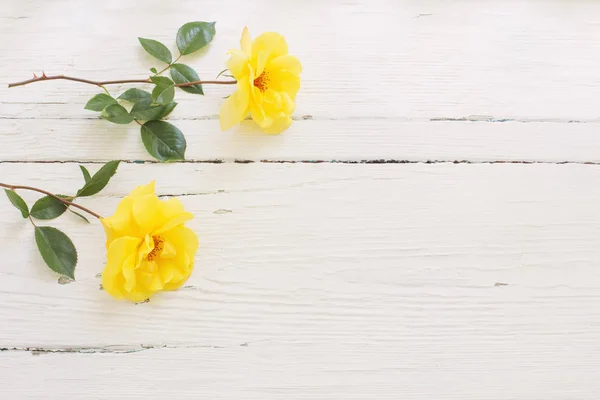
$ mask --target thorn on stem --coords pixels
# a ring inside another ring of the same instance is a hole
[[[37,79],[38,78],[36,74],[34,72],[33,74],[34,78]]]

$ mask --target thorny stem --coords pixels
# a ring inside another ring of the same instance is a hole
[[[51,76],[44,75],[20,82],[12,83],[8,85],[9,88],[13,87],[22,86],[37,82],[51,80],[68,80],[102,87],[106,85],[134,83],[140,83],[147,84],[152,83],[150,79],[129,79],[105,81],[95,81],[79,78],[61,75]],[[201,80],[192,82],[177,84],[173,85],[176,87],[183,87],[192,86],[198,84],[237,84],[236,80],[228,81],[223,81],[213,80],[203,81]]]
[[[44,194],[53,198],[59,201],[68,206],[74,207],[86,212],[91,215],[99,219],[103,218],[98,214],[80,205],[62,198],[42,189],[37,188],[28,186],[16,185],[12,185],[0,183],[0,187],[3,187],[14,191],[18,189],[35,191]]]

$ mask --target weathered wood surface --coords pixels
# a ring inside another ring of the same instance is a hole
[[[76,283],[62,285],[46,270],[36,250],[31,227],[6,200],[0,201],[0,392],[7,399],[121,398],[234,399],[596,399],[600,393],[600,206],[600,119],[595,102],[600,84],[600,4],[586,1],[322,1],[105,1],[100,4],[70,1],[6,0],[0,8],[0,181],[38,186],[57,192],[73,192],[81,182],[78,162],[93,170],[109,158],[126,160],[107,188],[98,196],[80,201],[104,215],[111,214],[120,198],[137,185],[156,180],[160,195],[177,195],[195,216],[191,226],[201,238],[196,270],[183,290],[154,297],[148,304],[118,303],[100,290],[97,275],[104,267],[104,235],[97,221],[90,225],[65,215],[55,223],[72,237],[80,252]],[[217,20],[217,36],[207,52],[186,61],[208,79],[221,70],[227,49],[236,46],[244,24],[255,34],[268,30],[283,32],[305,68],[293,126],[281,136],[265,136],[248,122],[228,133],[218,131],[218,107],[230,88],[208,86],[204,97],[179,94],[180,104],[169,118],[188,135],[188,162],[167,165],[135,162],[148,159],[136,128],[110,125],[82,107],[98,89],[70,82],[45,82],[9,90],[5,85],[42,71],[99,79],[142,77],[155,63],[138,47],[138,35],[173,44],[176,28],[190,20]]]

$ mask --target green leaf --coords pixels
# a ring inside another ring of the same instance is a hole
[[[155,76],[150,78],[152,82],[156,85],[152,92],[152,97],[156,103],[163,104],[167,104],[172,102],[174,98],[175,93],[174,86],[174,82],[170,79],[166,77],[159,76]]]
[[[146,121],[157,120],[161,119],[165,117],[173,111],[177,104],[176,102],[172,102],[166,105],[154,104],[151,99],[140,101],[134,105],[131,111],[131,115],[136,119]]]
[[[134,104],[142,100],[151,100],[152,98],[151,93],[137,88],[129,89],[119,96],[118,99],[126,101]]]
[[[105,93],[101,93],[96,95],[89,100],[84,108],[86,109],[99,112],[102,111],[107,107],[112,104],[116,104],[118,102],[109,95]]]
[[[83,187],[77,193],[77,197],[84,197],[93,195],[101,191],[108,183],[111,177],[116,173],[118,166],[120,162],[118,159],[114,161],[110,161],[100,168]]]
[[[173,64],[171,67],[170,74],[172,78],[175,83],[180,84],[192,82],[200,80],[198,75],[195,70],[188,66],[184,64]],[[200,84],[195,85],[186,87],[181,87],[181,89],[188,93],[204,95],[203,90]]]
[[[215,33],[215,26],[216,22],[190,22],[182,26],[179,30],[176,38],[177,46],[182,56],[183,55],[187,55],[199,50],[209,44],[213,40]]]
[[[90,223],[90,222],[86,217],[79,213],[69,208],[68,209],[69,211],[79,217],[85,221],[85,222]]]
[[[101,118],[108,120],[110,122],[117,124],[127,124],[133,121],[133,118],[127,111],[124,107],[118,104],[112,104],[107,107],[103,110],[101,114]]]
[[[150,80],[157,85],[164,86],[174,85],[174,82],[170,79],[168,77],[160,76],[156,76],[154,77],[150,77]]]
[[[148,121],[141,128],[141,134],[143,143],[149,154],[161,161],[184,160],[185,156],[186,144],[185,138],[180,130],[170,123],[163,121]]]
[[[150,68],[150,71],[155,74],[159,73],[158,72],[157,69],[153,67],[154,68]]]
[[[35,202],[35,203],[31,209],[31,216],[38,219],[47,220],[56,218],[63,214],[66,211],[67,207],[64,203],[50,196],[44,196]]]
[[[89,172],[85,166],[81,165],[79,165],[80,168],[82,172],[84,179],[86,183],[91,179],[91,176]]]
[[[5,192],[10,201],[14,206],[20,210],[23,217],[24,218],[28,218],[29,214],[29,209],[27,205],[23,199],[13,190],[7,189],[5,189]]]
[[[68,236],[56,228],[47,226],[39,227],[35,226],[35,237],[36,243],[42,257],[51,270],[75,280],[74,272],[77,261],[77,252],[72,242]]]
[[[142,38],[138,38],[139,41],[143,48],[151,55],[157,59],[166,63],[169,64],[172,62],[172,57],[171,53],[167,47],[163,44],[155,40]]]

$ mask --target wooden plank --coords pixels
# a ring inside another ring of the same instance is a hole
[[[438,399],[461,400],[535,400],[594,399],[598,392],[598,349],[594,338],[578,336],[576,340],[563,335],[563,344],[551,335],[534,339],[521,333],[522,328],[516,326],[512,336],[482,339],[474,328],[459,341],[444,342],[443,338],[417,336],[377,340],[369,335],[366,327],[360,343],[344,340],[317,343],[309,341],[283,342],[268,340],[219,348],[171,348],[153,349],[127,354],[42,354],[34,356],[27,352],[0,352],[0,381],[4,395],[11,399],[42,398],[50,400],[82,397],[144,399],[189,399],[208,398],[217,400],[310,399],[392,399],[423,400]],[[32,385],[32,380],[43,379],[44,385]]]
[[[512,354],[527,354],[528,363],[504,357],[508,371],[517,363],[535,368],[544,364],[552,351],[558,361],[563,350],[581,361],[581,379],[573,369],[573,378],[581,384],[588,364],[600,350],[597,338],[600,327],[599,262],[600,186],[592,184],[599,178],[600,168],[590,165],[398,165],[220,164],[139,165],[125,164],[101,197],[82,200],[82,204],[104,215],[111,214],[119,198],[134,186],[156,178],[160,194],[181,194],[181,200],[195,217],[190,226],[199,234],[201,246],[196,258],[197,269],[183,290],[154,297],[148,304],[118,303],[97,288],[104,261],[104,233],[97,222],[91,226],[69,216],[57,220],[57,226],[72,236],[80,252],[76,284],[58,285],[54,275],[46,271],[35,249],[31,227],[6,200],[0,202],[0,236],[4,256],[0,268],[0,321],[0,348],[69,348],[119,346],[129,350],[145,346],[232,346],[269,339],[276,342],[321,344],[344,343],[367,347],[384,345],[401,355],[409,347],[415,363],[433,349],[447,349],[447,362],[461,363],[460,350],[474,355],[487,348],[486,366],[494,370],[492,353],[512,348]],[[80,174],[75,164],[52,164],[41,166],[0,164],[0,176],[70,194]],[[549,380],[554,374],[536,371]],[[393,365],[400,367],[404,361],[400,356]]]
[[[508,161],[547,162],[600,162],[600,145],[599,124],[591,123],[574,124],[530,122],[477,122],[433,121],[425,122],[388,119],[376,120],[297,120],[284,135],[271,136],[263,134],[249,121],[236,131],[221,133],[216,120],[170,120],[186,134],[187,145],[186,158],[191,161],[221,160],[321,161],[401,160],[414,161],[458,161],[485,162]],[[34,120],[9,120],[0,126],[1,143],[0,161],[54,161],[58,160],[103,161],[114,159],[137,160],[152,160],[144,148],[141,140],[139,127],[134,124],[126,126],[110,124],[102,120]]]
[[[75,161],[90,162],[91,171],[108,159],[149,160],[135,127],[112,126],[82,108],[97,88],[56,81],[8,90],[6,84],[43,71],[93,79],[143,77],[155,63],[137,44],[137,36],[153,37],[172,46],[178,26],[192,19],[217,20],[217,40],[202,54],[184,60],[209,79],[223,68],[226,50],[237,45],[241,28],[246,24],[254,35],[267,29],[282,32],[305,67],[293,127],[282,136],[266,136],[247,123],[232,132],[219,133],[217,115],[228,87],[206,87],[206,97],[178,94],[180,103],[170,119],[188,135],[188,164],[124,163],[102,195],[80,201],[103,215],[111,214],[120,198],[135,186],[155,179],[161,196],[178,195],[195,218],[190,224],[200,237],[196,271],[181,291],[156,296],[147,304],[116,303],[98,287],[104,262],[104,233],[96,220],[90,226],[70,215],[55,222],[74,239],[80,254],[76,283],[60,285],[36,252],[31,225],[5,200],[0,200],[0,392],[8,399],[102,397],[117,398],[306,399],[592,399],[600,392],[597,376],[600,357],[600,268],[600,208],[599,166],[583,163],[600,163],[599,117],[595,101],[600,83],[600,3],[580,1],[441,1],[374,0],[303,2],[178,0],[142,3],[105,0],[100,7],[87,7],[74,0],[5,0],[0,10],[0,181],[36,185],[59,193],[73,193],[83,181]],[[322,163],[210,163],[206,160],[326,161]],[[404,160],[414,164],[353,165],[340,162]],[[535,165],[500,164],[496,162],[543,162]],[[428,165],[425,161],[474,161]]]
[[[237,46],[242,27],[247,24],[254,35],[267,29],[284,33],[292,50],[304,63],[303,86],[298,98],[296,116],[309,115],[333,118],[360,117],[452,118],[482,115],[498,118],[549,118],[567,121],[597,119],[598,111],[595,102],[600,84],[597,67],[600,63],[600,3],[585,1],[511,1],[499,0],[480,2],[465,0],[455,1],[361,0],[345,3],[334,0],[291,4],[260,0],[245,3],[237,1],[182,0],[141,6],[136,2],[107,1],[100,7],[82,7],[76,0],[34,1],[8,0],[0,11],[0,50],[4,55],[0,71],[0,81],[7,83],[29,78],[32,72],[76,75],[91,79],[112,79],[147,76],[149,68],[158,64],[140,48],[136,37],[152,37],[174,47],[175,34],[181,24],[191,19],[217,20],[216,40],[203,55],[185,59],[198,70],[202,78],[213,78],[223,67],[227,49]],[[0,117],[39,117],[84,118],[92,114],[82,109],[86,100],[98,91],[94,88],[67,82],[47,82],[24,88],[0,88]],[[184,96],[177,111],[181,117],[204,117],[216,115],[223,96],[231,89],[210,87],[205,97]]]
[[[536,1],[451,2],[363,1],[344,4],[332,0],[294,7],[261,0],[246,5],[233,1],[182,0],[140,9],[137,3],[116,2],[99,9],[79,8],[72,0],[53,1],[51,19],[45,2],[10,0],[0,11],[0,50],[7,55],[0,66],[0,81],[6,83],[28,77],[31,72],[65,73],[95,79],[110,77],[143,77],[150,66],[157,65],[139,46],[136,36],[151,36],[172,45],[177,28],[182,22],[182,10],[200,9],[204,19],[219,21],[217,39],[203,55],[188,60],[206,78],[221,70],[227,49],[236,45],[241,27],[285,32],[291,48],[304,62],[303,85],[295,115],[298,121],[281,137],[264,136],[250,123],[226,133],[219,132],[217,117],[220,104],[231,87],[210,87],[205,97],[180,93],[180,103],[170,119],[188,135],[188,158],[198,160],[216,159],[281,160],[395,160],[597,162],[600,146],[597,132],[598,115],[594,101],[600,81],[595,68],[599,61],[600,5],[590,2],[545,2],[543,7]],[[128,128],[93,119],[97,116],[82,107],[98,89],[69,82],[51,81],[13,89],[0,86],[0,134],[3,138],[0,160],[65,160],[150,159],[143,148],[135,124]],[[76,22],[70,10],[78,8]],[[136,15],[136,24],[130,24],[131,15]],[[106,29],[109,23],[120,29]]]

